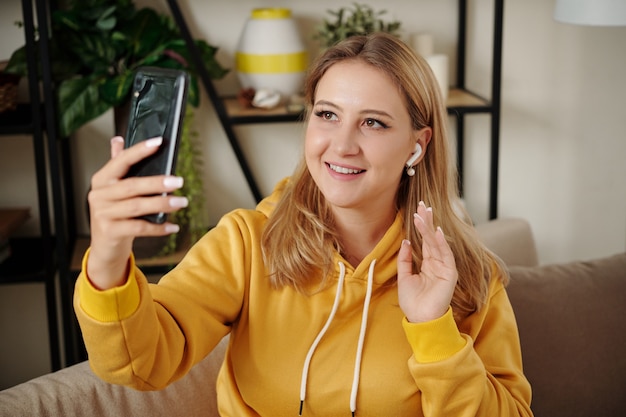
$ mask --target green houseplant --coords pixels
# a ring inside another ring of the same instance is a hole
[[[136,69],[141,66],[154,66],[187,70],[191,76],[188,94],[188,104],[197,108],[200,99],[198,77],[188,49],[171,16],[161,14],[150,8],[137,9],[131,0],[71,0],[67,8],[54,10],[51,17],[50,60],[52,76],[56,86],[59,132],[62,137],[67,137],[77,129],[110,109],[114,109],[116,134],[124,134],[126,128],[129,96]],[[177,166],[177,174],[185,177],[185,186],[180,192],[191,197],[189,206],[175,214],[172,220],[178,222],[190,231],[192,240],[198,239],[204,205],[202,180],[199,173],[200,161],[193,142],[194,134],[190,124],[193,112],[188,106]],[[212,78],[219,79],[228,72],[215,58],[216,48],[201,40],[196,40],[195,44],[200,52],[203,63]],[[27,71],[25,47],[21,47],[13,53],[5,70],[9,73],[25,75]],[[165,245],[164,252],[170,252],[176,250],[175,236]]]
[[[339,41],[354,35],[362,35],[374,32],[386,32],[397,36],[401,26],[401,22],[395,20],[388,22],[382,19],[382,15],[386,14],[386,10],[376,11],[366,4],[353,3],[351,7],[342,7],[336,10],[327,10],[327,13],[331,15],[332,19],[324,19],[322,24],[317,27],[313,35],[313,39],[319,41],[321,46],[324,48],[331,46]]]

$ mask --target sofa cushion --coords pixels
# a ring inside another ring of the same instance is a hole
[[[212,353],[191,369],[187,375],[160,391],[148,391],[144,392],[121,386],[109,384],[98,378],[91,370],[87,362],[82,362],[56,372],[42,376],[0,392],[0,417],[121,417],[125,416],[140,417],[170,417],[175,416],[196,417],[209,417],[218,416],[216,400],[216,375],[222,363],[228,341],[225,337]]]
[[[524,267],[510,267],[511,279],[508,291],[518,322],[523,354],[524,370],[533,388],[532,408],[538,417],[573,416],[626,416],[626,321],[623,316],[626,305],[626,252],[598,260],[528,268]]]
[[[538,266],[538,256],[534,238],[530,224],[527,220],[520,218],[510,217],[508,218],[499,218],[493,219],[487,222],[478,224],[475,228],[479,237],[484,244],[504,261],[507,266]]]

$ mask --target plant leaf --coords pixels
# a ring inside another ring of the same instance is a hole
[[[26,61],[26,51],[24,45],[13,52],[4,70],[5,72],[19,75],[23,76],[27,75],[28,69]]]
[[[114,107],[119,105],[127,99],[132,86],[134,75],[134,71],[130,70],[126,70],[125,72],[114,77],[106,77],[100,85],[99,89],[100,96],[102,100],[106,101],[109,105]]]
[[[106,112],[111,106],[99,97],[99,85],[101,81],[97,79],[83,78],[75,78],[63,81],[58,87],[59,121],[59,129],[61,137],[67,137],[82,125]]]

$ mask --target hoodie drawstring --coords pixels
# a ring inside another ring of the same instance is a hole
[[[368,276],[366,296],[365,296],[360,330],[355,363],[353,380],[350,399],[350,407],[352,416],[355,416],[356,406],[356,400],[360,377],[360,372],[364,342],[367,326],[367,319],[373,286],[374,268],[376,261],[374,259],[370,265]],[[299,416],[302,415],[304,401],[306,396],[306,387],[309,368],[312,357],[319,343],[325,334],[334,318],[339,305],[345,277],[345,265],[341,262],[339,262],[340,273],[334,302],[328,318],[325,324],[313,342],[307,354],[303,367],[300,394],[300,399]]]
[[[345,279],[345,267],[343,263],[339,261],[340,273],[335,299],[329,316],[325,324],[318,334],[311,346],[307,354],[303,367],[300,394],[300,407],[299,416],[301,416],[304,402],[306,395],[306,386],[310,362],[317,346],[329,327],[333,319],[338,308],[342,291],[344,279]]]
[[[353,381],[350,400],[350,405],[352,416],[354,417],[356,409],[356,401],[358,388],[360,377],[360,372],[364,342],[367,326],[367,320],[373,285],[374,268],[376,262],[375,258],[371,263],[369,268],[366,294],[363,307],[362,317],[356,356]]]

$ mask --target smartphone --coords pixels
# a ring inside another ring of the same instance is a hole
[[[163,143],[155,153],[131,167],[125,177],[161,175],[173,175],[175,171],[178,147],[186,105],[189,76],[186,71],[154,67],[139,67],[133,82],[127,131],[125,137],[125,148],[130,147],[141,141],[159,136],[163,137]],[[155,213],[140,217],[154,223],[164,223],[167,218],[167,213]]]

